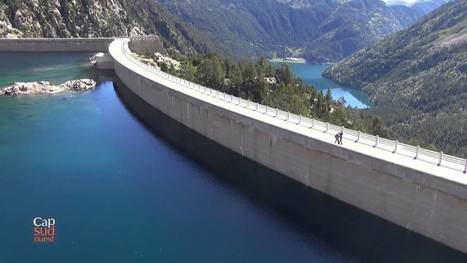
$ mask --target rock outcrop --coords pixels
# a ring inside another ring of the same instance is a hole
[[[89,90],[95,88],[96,84],[95,80],[89,79],[81,79],[79,80],[72,80],[60,85],[54,85],[46,81],[34,82],[17,82],[12,85],[0,90],[0,95],[9,96],[25,95],[44,94],[54,94],[68,90],[81,91]]]
[[[74,80],[68,81],[65,83],[60,86],[63,86],[65,89],[79,91],[84,91],[92,89],[96,86],[96,82],[94,80],[90,79],[82,79],[80,80]]]
[[[211,52],[221,53],[225,51],[219,43],[214,43],[215,39],[210,39],[203,33],[191,28],[179,18],[172,15],[168,12],[154,0],[77,0],[73,1],[65,0],[0,0],[0,38],[11,38],[42,37],[51,38],[62,37],[66,38],[75,37],[84,37],[152,35],[159,35],[165,46],[174,48],[184,53]]]

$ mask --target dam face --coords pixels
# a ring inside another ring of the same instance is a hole
[[[226,148],[242,157],[252,161],[303,184],[405,228],[467,253],[467,200],[467,185],[437,176],[421,170],[390,162],[379,157],[377,150],[373,156],[332,144],[332,140],[324,141],[292,131],[282,123],[266,121],[260,116],[245,114],[234,106],[228,105],[204,94],[184,89],[169,81],[153,74],[128,59],[122,48],[126,40],[117,40],[110,45],[110,53],[114,59],[114,71],[127,88],[146,103],[169,118],[199,135]],[[180,143],[190,143],[190,138],[174,131],[171,136]],[[131,107],[139,108],[132,101],[128,101]],[[215,156],[198,156],[202,158],[215,158]]]

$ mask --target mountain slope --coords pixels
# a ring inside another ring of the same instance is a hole
[[[185,53],[213,51],[223,53],[222,49],[204,34],[187,26],[184,22],[173,16],[162,7],[151,0],[78,0],[74,1],[60,0],[0,0],[0,37],[80,37],[103,36],[126,36],[132,34],[159,34],[167,46],[172,46]]]
[[[418,1],[411,5],[404,5],[403,3],[395,4],[390,6],[394,14],[398,19],[403,27],[406,28],[415,23],[422,17],[432,11],[438,8],[442,5],[450,1],[451,0],[431,0],[427,1]]]
[[[326,56],[331,61],[337,61],[354,53],[354,52],[371,44],[387,35],[402,29],[402,26],[390,9],[384,2],[372,0],[359,0],[357,1],[348,1],[341,4],[333,11],[319,27],[319,37],[307,45],[307,58],[318,61],[323,60],[316,51],[325,47],[330,53]]]
[[[159,0],[160,4],[166,7],[171,13],[223,43],[234,55],[243,57],[260,56],[272,56],[275,51],[280,56],[298,55],[303,56],[312,62],[320,62],[337,61],[372,43],[413,23],[427,12],[420,11],[405,6],[403,12],[387,5],[380,0],[235,0]]]
[[[379,42],[372,47],[360,51],[353,56],[330,68],[325,74],[339,83],[361,89],[369,93],[375,104],[372,110],[383,118],[396,134],[405,139],[416,137],[426,144],[434,143],[438,148],[467,157],[467,0],[458,0],[447,4],[426,17],[419,23],[406,30],[400,32]]]

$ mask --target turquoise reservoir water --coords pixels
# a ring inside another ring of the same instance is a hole
[[[37,81],[46,80],[56,84],[59,84],[71,79],[76,79],[89,77],[89,73],[88,66],[89,62],[88,57],[92,57],[93,53],[72,53],[65,55],[62,53],[36,53],[32,54],[28,53],[4,52],[0,52],[0,87],[3,87],[12,83],[12,82],[27,81]]]
[[[354,89],[342,86],[338,84],[333,81],[323,77],[322,74],[330,65],[326,64],[286,63],[288,64],[293,72],[299,77],[303,79],[305,83],[312,85],[316,88],[325,92],[328,88],[331,89],[331,92],[334,99],[344,98],[348,106],[361,109],[366,108],[370,105],[368,96],[364,92]]]
[[[302,262],[467,262],[465,256],[399,228],[288,180],[283,176],[262,178],[239,174],[227,180],[222,174],[209,171],[165,142],[139,122],[124,106],[115,92],[112,82],[103,82],[92,92],[64,94],[53,96],[0,97],[0,263],[26,262]],[[0,54],[0,70],[3,83],[13,80],[50,80],[60,82],[67,79],[88,75],[85,67],[87,54],[10,55]],[[33,243],[33,218],[39,217],[56,219],[56,242],[47,244]],[[225,162],[226,169],[236,169]]]

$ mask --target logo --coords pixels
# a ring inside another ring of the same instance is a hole
[[[54,218],[50,218],[44,219],[40,217],[37,217],[33,219],[33,241],[37,243],[50,243],[55,241],[56,227],[56,221]]]

